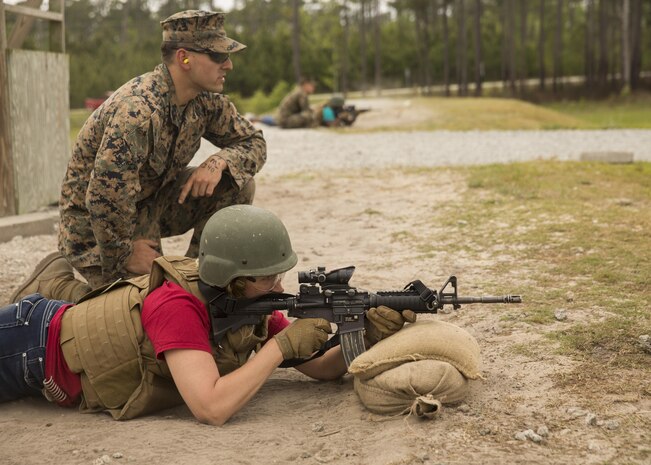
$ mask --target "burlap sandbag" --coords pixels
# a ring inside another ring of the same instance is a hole
[[[385,371],[370,379],[354,378],[354,388],[365,407],[372,412],[385,415],[396,415],[408,413],[424,418],[433,418],[438,412],[442,404],[458,402],[466,396],[468,389],[468,381],[456,368],[449,363],[437,360],[422,360],[413,362],[408,362]]]
[[[437,320],[423,320],[406,326],[395,334],[381,341],[359,356],[351,364],[348,371],[357,378],[362,379],[372,378],[385,371],[408,362],[423,360],[436,360],[448,362],[463,374],[466,378],[473,379],[481,378],[480,367],[480,354],[479,347],[473,336],[463,329],[450,323]]]

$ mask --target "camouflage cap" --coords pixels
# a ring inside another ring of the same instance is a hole
[[[162,21],[163,35],[163,42],[174,44],[180,48],[184,47],[207,50],[222,53],[233,53],[245,48],[246,46],[226,36],[224,26],[225,14],[220,12],[213,12],[197,10],[187,10],[175,14]]]

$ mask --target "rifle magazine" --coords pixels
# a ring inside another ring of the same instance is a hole
[[[347,368],[355,358],[363,353],[366,349],[363,335],[364,331],[362,330],[340,334],[342,352]]]

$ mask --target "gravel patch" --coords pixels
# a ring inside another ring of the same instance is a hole
[[[395,132],[344,134],[324,129],[308,129],[284,130],[272,127],[262,127],[267,142],[268,160],[261,173],[273,175],[322,169],[384,168],[394,166],[446,166],[517,162],[541,159],[578,160],[584,152],[632,152],[635,161],[651,161],[651,130],[577,130],[531,131],[471,131]],[[218,150],[204,140],[193,162],[198,163]]]

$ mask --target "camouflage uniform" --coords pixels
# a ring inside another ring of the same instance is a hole
[[[200,236],[206,221],[216,211],[231,204],[252,203],[255,189],[253,177],[266,162],[266,144],[261,132],[240,115],[226,96],[204,91],[181,108],[174,104],[175,87],[167,66],[161,63],[152,71],[127,82],[90,116],[80,131],[63,182],[60,203],[59,251],[94,287],[130,275],[124,268],[131,255],[134,239],[149,239],[160,242],[160,238],[181,234],[195,228],[187,256],[197,256]],[[163,20],[163,40],[182,46],[205,49],[224,53],[236,51],[246,47],[226,37],[223,28],[223,14],[188,10]],[[217,155],[229,164],[211,197],[187,197],[183,204],[177,203],[181,188],[194,169],[187,166],[198,149],[202,136],[222,149]]]
[[[307,94],[299,86],[292,92],[284,97],[279,106],[278,115],[278,124],[283,128],[302,128],[315,126],[318,122],[313,111],[310,107]]]

